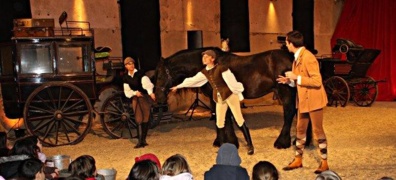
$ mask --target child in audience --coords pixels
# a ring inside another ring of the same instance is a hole
[[[160,174],[160,172],[157,165],[152,161],[150,160],[141,160],[143,161],[136,162],[131,169],[127,180],[159,180]]]
[[[31,179],[38,180],[45,180],[44,167],[44,165],[39,159],[33,158],[25,160],[20,164],[20,165],[18,169],[19,173],[18,179],[21,178]]]
[[[41,142],[38,138],[37,136],[33,135],[30,136],[24,137],[28,140],[32,141],[34,145],[35,143],[36,145],[39,149],[39,151],[37,152],[39,160],[40,159],[44,164],[46,160],[46,156],[43,152],[43,146]]]
[[[267,161],[260,161],[253,167],[252,178],[252,180],[278,180],[279,176],[279,174],[277,168],[271,163]]]
[[[205,180],[249,180],[249,176],[247,170],[244,168],[240,166],[241,162],[241,159],[238,153],[238,150],[234,144],[226,143],[225,143],[220,146],[216,160],[216,164],[208,171],[205,172],[204,177]]]
[[[10,151],[10,155],[26,155],[32,158],[36,158],[39,159],[40,149],[41,144],[38,140],[37,136],[28,136],[16,140],[13,147]],[[59,173],[58,169],[54,167],[46,167],[45,165],[44,172],[45,174],[47,179],[52,179],[58,177]]]
[[[314,180],[342,180],[340,176],[335,172],[330,170],[325,170],[327,171],[324,171],[317,175],[316,179]]]
[[[161,164],[157,156],[151,153],[147,153],[145,154],[144,154],[140,156],[135,158],[135,163],[138,162],[145,160],[150,160],[156,164],[158,168],[159,171],[161,171]]]
[[[95,180],[95,178],[97,175],[97,171],[95,163],[95,159],[92,156],[88,155],[82,155],[77,158],[72,162],[70,164],[68,168],[68,169],[71,174],[71,176],[77,176],[86,180]]]
[[[175,154],[167,159],[164,163],[163,166],[162,175],[159,180],[193,180],[193,176],[190,168],[185,157],[179,154]]]

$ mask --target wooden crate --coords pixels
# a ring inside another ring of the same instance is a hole
[[[14,27],[13,31],[14,37],[49,37],[54,36],[54,32],[53,28],[43,27]]]

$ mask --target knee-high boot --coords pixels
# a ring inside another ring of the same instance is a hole
[[[218,128],[217,126],[218,134],[218,143],[219,147],[224,143],[226,143],[226,135],[224,126],[223,128]]]
[[[145,123],[142,123],[142,142],[143,146],[147,146],[148,144],[146,141],[147,134],[149,129],[149,124],[147,122],[143,122]]]
[[[246,154],[250,155],[254,154],[254,148],[250,134],[250,132],[247,126],[246,127],[246,123],[245,123],[240,127],[239,127],[242,131],[245,139],[247,143],[248,149],[248,153]]]
[[[216,147],[220,147],[222,143],[223,144],[224,143],[225,133],[224,128],[220,128],[224,130],[221,130],[216,125],[216,138],[213,143],[213,146]]]
[[[142,142],[143,135],[142,132],[143,134],[142,129],[142,125],[140,124],[138,124],[137,130],[138,142],[134,148],[143,148],[144,146]]]

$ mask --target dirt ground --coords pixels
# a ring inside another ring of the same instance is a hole
[[[59,154],[70,155],[72,159],[85,154],[92,155],[96,160],[98,169],[113,168],[117,170],[117,179],[125,179],[134,163],[134,158],[145,153],[155,153],[163,163],[167,157],[178,153],[183,155],[187,158],[195,179],[202,180],[204,172],[208,170],[215,162],[217,148],[211,146],[215,136],[214,121],[209,121],[209,112],[199,107],[194,114],[194,120],[190,120],[183,114],[185,110],[174,112],[173,122],[163,123],[150,131],[147,140],[150,145],[144,148],[138,149],[133,148],[137,141],[136,139],[110,139],[106,133],[101,130],[100,124],[96,124],[82,142],[76,145],[50,148],[44,148],[44,153],[48,156]],[[326,107],[324,117],[324,125],[328,140],[328,159],[330,168],[338,173],[344,179],[378,179],[384,176],[396,178],[396,135],[395,131],[396,125],[396,102],[375,102],[372,107],[358,107],[351,101],[346,107]],[[315,146],[305,150],[303,163],[304,167],[296,170],[285,172],[280,169],[293,159],[294,152],[293,148],[279,150],[272,147],[283,125],[282,106],[251,103],[247,102],[248,108],[242,110],[250,130],[255,148],[255,155],[248,156],[242,133],[236,130],[241,145],[239,152],[242,159],[242,166],[246,168],[250,174],[253,167],[258,161],[266,160],[272,162],[280,171],[280,179],[313,179],[317,176],[313,172],[318,166],[319,160]],[[294,125],[291,131],[294,139],[295,129]]]

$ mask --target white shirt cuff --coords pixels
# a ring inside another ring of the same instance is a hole
[[[297,77],[297,84],[300,85],[301,85],[301,76],[299,74]]]

